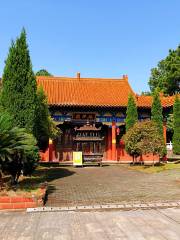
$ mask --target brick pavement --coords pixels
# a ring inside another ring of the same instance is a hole
[[[48,199],[46,206],[58,207],[69,206],[94,205],[101,204],[111,204],[130,203],[164,201],[180,200],[180,170],[174,170],[166,171],[159,173],[149,174],[127,169],[127,167],[121,165],[116,166],[92,167],[77,168],[69,167],[59,167],[59,173],[62,177],[55,178],[55,175],[49,183],[49,192]]]

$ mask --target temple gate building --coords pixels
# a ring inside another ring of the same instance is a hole
[[[134,93],[128,81],[128,76],[126,75],[119,79],[93,78],[81,78],[80,73],[77,73],[77,76],[73,78],[65,77],[37,76],[37,81],[38,85],[42,85],[47,96],[50,113],[56,122],[62,133],[57,139],[53,141],[53,153],[50,160],[68,162],[72,162],[72,154],[77,148],[79,145],[79,149],[89,153],[99,151],[99,145],[101,149],[103,161],[112,161],[125,162],[133,160],[125,151],[123,142],[121,139],[125,131],[125,120],[129,93],[133,95],[137,105],[139,121],[143,121],[151,118],[151,114],[152,96],[140,96]],[[101,143],[97,144],[94,140],[89,143],[87,139],[83,142],[82,137],[78,146],[77,141],[74,142],[76,130],[88,124],[95,129],[100,129]],[[161,101],[163,109],[164,123],[164,135],[165,139],[172,137],[166,133],[165,121],[168,114],[172,109],[174,101],[174,96],[170,96],[166,97],[162,95],[161,97]],[[143,160],[145,161],[152,160],[152,156],[146,155]]]

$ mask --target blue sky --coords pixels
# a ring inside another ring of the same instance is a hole
[[[128,74],[130,83],[132,87],[137,93],[148,90],[148,79],[150,75],[150,69],[156,65],[158,61],[165,57],[168,53],[168,49],[175,49],[180,42],[180,0],[66,0],[33,0],[29,1],[21,0],[5,0],[7,1],[0,0],[0,75],[2,75],[4,64],[4,60],[6,59],[11,40],[17,37],[24,25],[27,32],[28,42],[34,71],[44,68],[54,75],[61,76],[75,76],[77,71],[81,72],[82,77],[110,77],[118,78],[124,74]]]

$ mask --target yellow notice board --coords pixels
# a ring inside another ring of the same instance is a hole
[[[82,166],[82,152],[78,151],[80,152],[73,152],[73,165],[76,166]]]

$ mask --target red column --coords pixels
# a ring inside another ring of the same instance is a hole
[[[164,120],[163,125],[163,134],[165,143],[166,145],[167,139],[166,126],[166,122]]]
[[[49,139],[49,161],[50,163],[53,159],[53,144],[52,139]]]
[[[119,140],[117,147],[117,161],[120,161],[120,142]],[[116,130],[116,134],[119,135],[120,134],[120,130],[119,126]]]
[[[109,160],[111,160],[111,154],[112,140],[111,132],[111,128],[108,127],[107,140],[107,155],[106,159]]]
[[[117,160],[116,157],[116,123],[114,122],[112,122],[112,160],[116,161]]]

